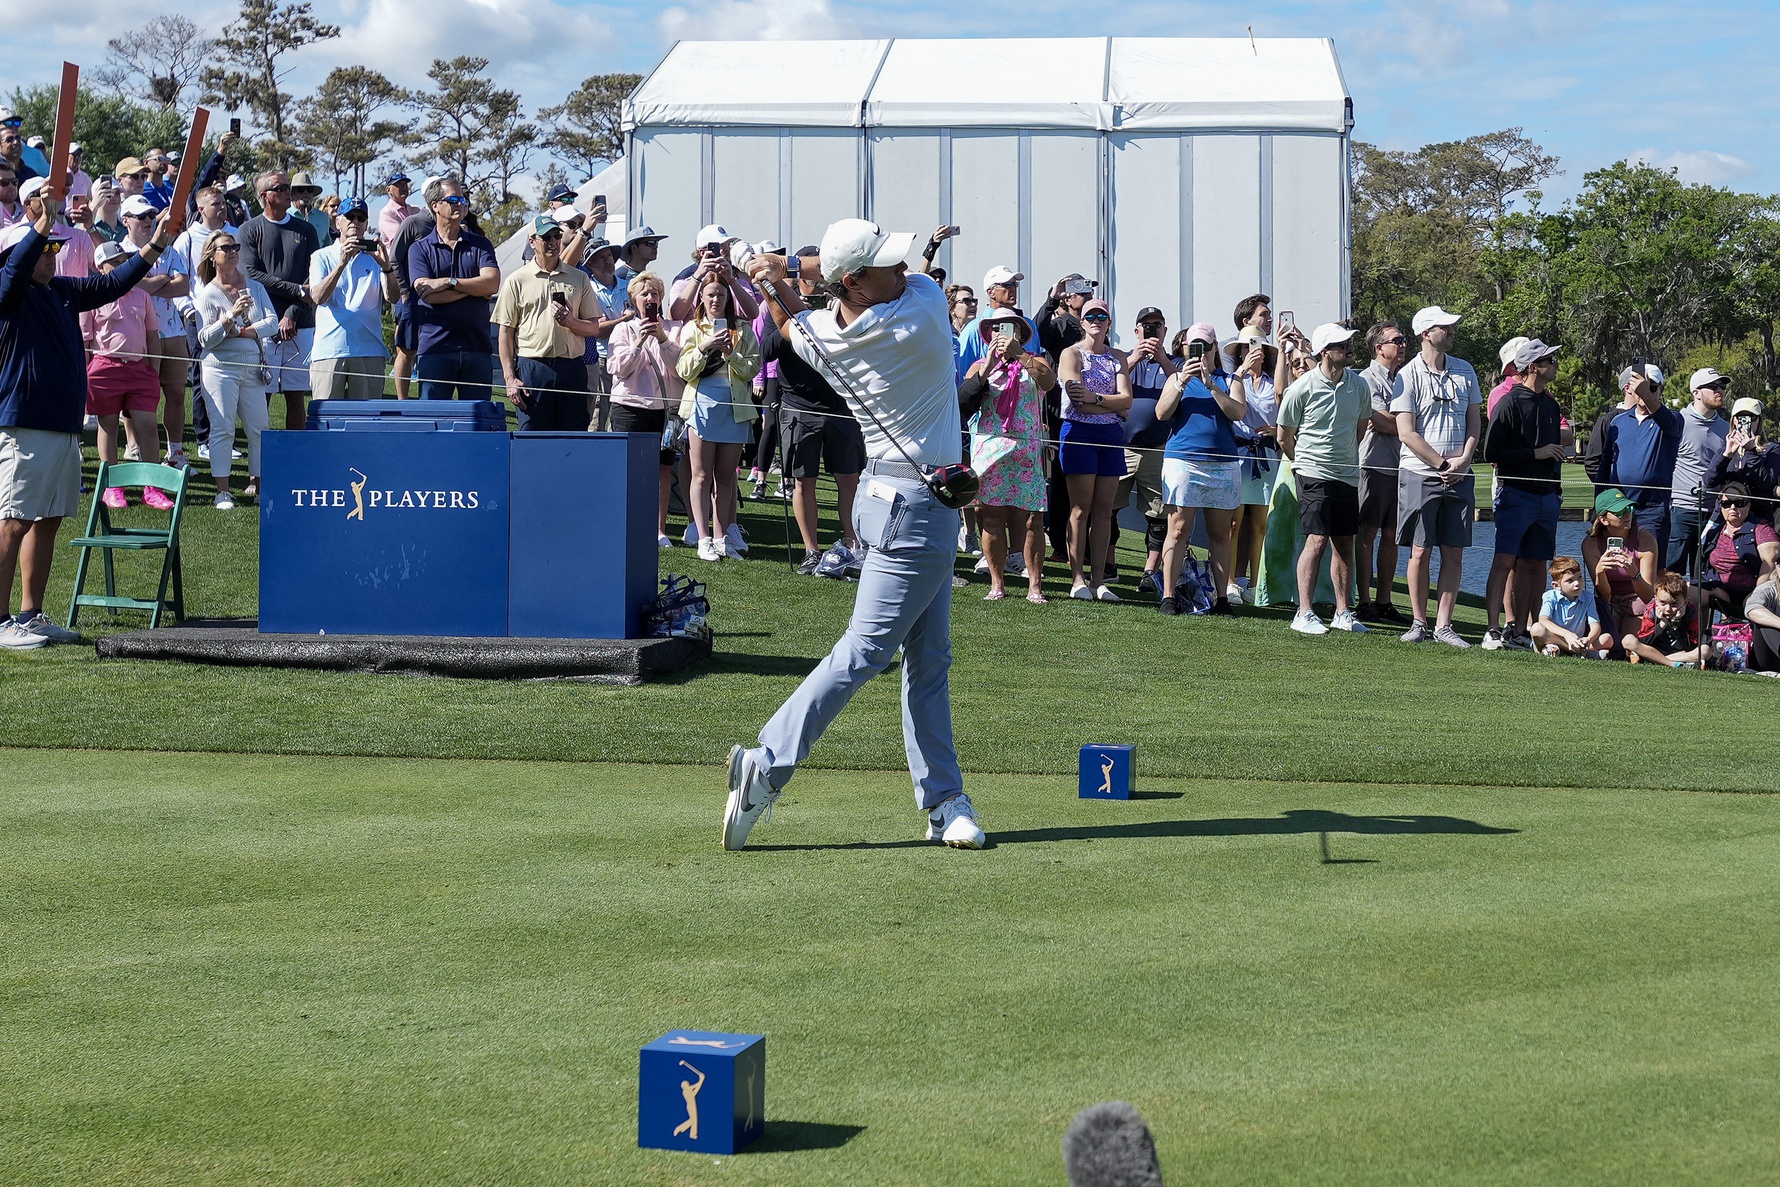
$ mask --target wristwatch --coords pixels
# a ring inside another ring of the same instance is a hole
[[[458,287],[458,279],[452,276],[449,280],[449,288],[455,291]]]

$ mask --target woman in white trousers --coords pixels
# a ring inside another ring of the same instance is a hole
[[[278,318],[263,287],[239,271],[239,243],[231,232],[219,229],[208,237],[194,268],[203,286],[192,298],[199,314],[202,370],[201,387],[210,418],[209,461],[217,489],[215,505],[224,511],[234,507],[230,484],[234,431],[238,416],[247,433],[249,478],[243,497],[257,497],[259,489],[261,434],[269,426],[262,340],[277,330]]]

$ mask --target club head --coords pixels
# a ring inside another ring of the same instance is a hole
[[[948,508],[960,509],[974,502],[980,489],[980,478],[968,464],[958,463],[939,467],[929,477],[928,484],[937,499]]]

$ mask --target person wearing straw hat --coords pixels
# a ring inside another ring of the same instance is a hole
[[[318,245],[324,247],[333,241],[334,233],[328,216],[316,206],[323,192],[323,187],[315,183],[306,171],[297,171],[290,176],[291,212],[293,216],[302,218],[316,231]]]
[[[1298,604],[1290,629],[1305,635],[1325,635],[1331,628],[1354,633],[1368,632],[1351,607],[1353,543],[1359,524],[1358,487],[1358,441],[1372,410],[1370,390],[1358,372],[1351,370],[1353,329],[1331,322],[1318,326],[1310,339],[1310,352],[1318,364],[1293,383],[1282,396],[1279,408],[1280,444],[1292,462],[1298,490],[1300,527],[1306,538],[1297,564]],[[1335,616],[1327,627],[1313,609],[1313,597],[1324,551],[1330,552],[1330,576],[1334,588]]]

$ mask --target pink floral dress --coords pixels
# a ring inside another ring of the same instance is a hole
[[[992,378],[989,393],[971,423],[971,461],[980,478],[979,504],[1042,511],[1046,508],[1046,486],[1043,462],[1043,398],[1028,371],[1021,367],[1016,389],[999,392]]]

